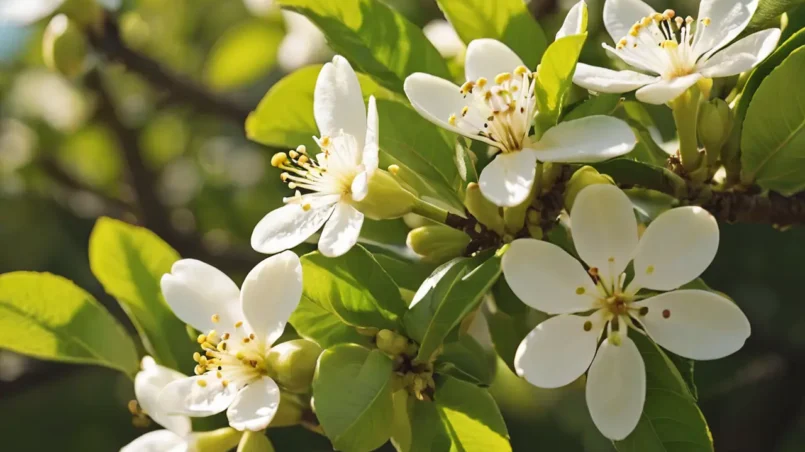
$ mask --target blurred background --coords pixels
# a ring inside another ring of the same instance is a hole
[[[102,2],[114,14],[107,33],[93,44],[91,69],[71,80],[45,68],[41,43],[47,19],[21,26],[21,16],[34,15],[38,0],[25,0],[31,10],[9,10],[9,1],[0,0],[0,272],[22,270],[45,271],[65,276],[90,291],[134,331],[114,300],[106,295],[89,270],[86,244],[95,219],[105,214],[153,229],[184,256],[203,259],[239,279],[261,258],[247,246],[252,227],[288,193],[269,161],[274,151],[246,140],[243,121],[270,87],[284,75],[302,66],[325,61],[332,56],[322,35],[301,16],[280,12],[270,0],[107,0]],[[722,224],[722,242],[717,260],[704,276],[709,285],[732,296],[750,318],[754,332],[743,352],[715,362],[697,363],[695,371],[701,406],[710,424],[717,451],[805,451],[805,293],[800,286],[805,239],[804,230]],[[0,449],[11,451],[114,451],[148,430],[135,427],[125,404],[134,397],[131,381],[112,370],[41,362],[3,350],[0,343]],[[611,445],[592,427],[579,386],[553,391],[535,390],[501,365],[492,391],[506,417],[515,451],[614,451]],[[461,61],[463,49],[433,0],[385,0],[420,27],[448,59]],[[270,429],[269,434],[278,450],[331,451],[328,441],[301,428]],[[581,61],[609,65],[599,43],[609,40],[600,21],[603,0],[590,0],[590,38]],[[532,0],[528,8],[552,37],[572,1]],[[666,108],[654,109],[658,141],[671,140],[674,130]],[[680,14],[696,14],[697,1],[650,1],[657,9],[674,8]],[[400,222],[389,232],[402,245],[407,230]]]

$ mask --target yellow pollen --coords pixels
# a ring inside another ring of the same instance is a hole
[[[396,175],[399,173],[400,169],[399,165],[393,164],[388,166],[388,172],[392,174],[392,175]]]
[[[226,342],[221,342],[217,345],[217,349],[220,351],[225,351],[226,349]]]
[[[205,356],[201,356],[198,362],[200,366],[205,367],[207,366],[208,361],[206,357]]]
[[[501,84],[511,79],[511,73],[499,73],[495,78],[495,83],[497,84]]]
[[[640,29],[641,28],[637,25],[636,25],[632,27],[629,32],[629,35],[633,37],[637,37],[639,33]]]
[[[204,373],[205,369],[200,366],[195,366],[194,371],[195,374],[197,375],[201,375]]]
[[[230,336],[230,334],[228,333],[224,333],[222,337],[223,340],[228,340]]]
[[[655,269],[653,265],[649,265],[646,269],[646,273],[647,275],[651,275],[654,271]]]
[[[213,316],[212,314],[211,321],[214,323],[218,323],[220,320],[220,316],[218,314],[214,314]]]
[[[236,359],[241,360],[243,360],[245,355],[241,352],[238,352],[236,355]]]
[[[193,356],[193,360],[196,362],[200,362],[199,361],[201,357],[201,356],[199,352],[194,352]]]
[[[521,65],[516,68],[514,72],[516,75],[521,76],[528,73],[528,69],[524,66]]]
[[[248,338],[244,338],[243,341],[244,345],[245,344],[250,342],[250,338],[246,337]]]
[[[222,373],[219,371],[217,371],[216,374],[217,378],[221,379],[222,377]]]
[[[253,333],[249,335],[249,337],[251,340],[255,340],[255,336]]]
[[[203,344],[207,339],[206,335],[202,334],[201,334],[197,337],[197,341],[199,344]]]
[[[296,151],[292,150],[287,154],[289,155],[291,159],[296,159],[300,156],[299,155]]]
[[[487,80],[485,77],[481,77],[476,81],[476,85],[481,88],[482,88],[487,84]]]
[[[584,287],[578,287],[575,292],[578,295],[583,295],[586,291]]]
[[[652,19],[656,22],[660,22],[663,20],[663,16],[659,13],[655,13],[652,15]]]
[[[645,17],[640,20],[640,24],[644,27],[646,27],[650,25],[652,21],[652,17],[648,16]]]
[[[667,40],[662,42],[662,48],[667,49],[674,49],[678,48],[678,44],[676,41],[672,40]]]
[[[711,21],[712,20],[708,17],[706,17],[701,20],[701,21],[703,25],[708,26],[710,25]]]
[[[238,328],[242,326],[244,322],[240,321],[234,324],[235,328]]]
[[[320,138],[320,143],[322,147],[329,147],[331,140],[329,136],[324,136]]]
[[[283,152],[279,152],[275,154],[274,154],[271,159],[271,165],[274,167],[278,167],[286,163],[288,159],[287,155]]]
[[[468,106],[464,106],[462,109],[461,114],[462,116],[466,116],[469,110],[469,108]]]
[[[307,212],[308,211],[311,209],[311,205],[308,203],[302,205],[303,211]]]
[[[460,91],[462,94],[471,93],[473,89],[475,83],[471,81],[467,81],[461,86]]]
[[[299,157],[298,162],[300,165],[304,165],[309,162],[309,158],[307,156],[303,155]]]
[[[201,380],[197,380],[197,384],[202,388],[207,386],[207,384],[206,380],[205,380],[199,379]]]
[[[217,334],[218,333],[214,330],[211,330],[207,335],[207,337],[208,341],[212,342]]]
[[[226,388],[228,385],[230,383],[226,380],[222,380],[222,382],[221,382],[224,388]]]
[[[451,114],[448,119],[448,123],[452,126],[456,126],[456,121],[457,119],[455,114]]]
[[[205,350],[214,350],[215,348],[212,344],[208,342],[203,342],[205,343],[201,344],[201,348]]]

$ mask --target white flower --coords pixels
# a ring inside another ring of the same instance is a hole
[[[750,70],[769,55],[775,47],[780,37],[780,29],[767,29],[748,36],[724,48],[746,28],[760,0],[701,0],[698,19],[677,17],[672,9],[661,14],[640,0],[607,0],[604,7],[604,23],[616,46],[603,45],[607,50],[641,72],[627,70],[617,71],[578,63],[574,77],[574,83],[593,91],[609,93],[621,93],[638,89],[635,96],[645,103],[662,104],[674,99],[702,78],[726,77]]]
[[[682,207],[669,210],[655,219],[638,240],[638,228],[631,202],[621,190],[611,185],[591,185],[580,192],[571,211],[571,231],[578,254],[590,268],[589,275],[580,263],[556,245],[531,239],[514,240],[502,261],[504,275],[515,294],[528,305],[555,316],[537,326],[520,344],[515,359],[516,372],[532,384],[546,388],[560,387],[574,381],[588,369],[586,399],[593,421],[606,437],[617,440],[625,438],[639,422],[645,400],[646,378],[644,363],[634,343],[627,335],[629,329],[643,333],[671,352],[691,359],[706,360],[721,358],[740,349],[750,334],[750,323],[734,302],[711,292],[700,290],[674,290],[698,277],[714,258],[718,246],[719,234],[717,223],[709,213],[698,207]],[[627,265],[633,261],[634,277],[624,288]],[[652,297],[637,292],[641,289],[666,292]],[[608,335],[599,348],[599,341],[606,328]]]
[[[479,183],[482,194],[499,206],[516,206],[527,198],[534,181],[536,162],[593,162],[609,159],[629,152],[635,146],[635,136],[626,123],[612,117],[594,116],[562,123],[550,129],[538,141],[529,135],[536,110],[536,75],[527,69],[520,58],[503,43],[489,38],[471,41],[467,49],[465,70],[466,82],[460,88],[449,81],[424,73],[415,73],[405,79],[404,89],[414,108],[428,120],[451,131],[488,144],[501,151],[481,173]]]
[[[158,365],[149,355],[141,360],[141,371],[135,376],[135,395],[141,410],[166,429],[149,432],[141,436],[122,448],[120,452],[189,452],[195,449],[195,439],[191,432],[191,423],[189,417],[178,415],[172,415],[163,409],[158,402],[159,393],[171,382],[185,379],[184,375],[166,367]]]
[[[307,65],[324,61],[329,58],[332,54],[324,35],[311,21],[301,14],[284,10],[281,13],[285,23],[287,32],[278,49],[277,59],[280,66],[285,72],[290,72]]]
[[[165,299],[178,318],[201,331],[209,332],[200,336],[201,352],[194,355],[197,375],[172,382],[161,391],[158,401],[166,412],[191,416],[210,416],[226,410],[230,425],[237,430],[259,431],[265,428],[276,414],[280,401],[280,388],[268,375],[269,369],[266,360],[272,345],[282,333],[289,317],[298,304],[302,291],[302,274],[301,263],[296,255],[288,251],[265,259],[249,272],[240,291],[231,279],[215,268],[197,260],[186,259],[175,262],[170,273],[163,276],[161,286]]]
[[[427,38],[440,54],[443,58],[453,58],[457,57],[463,53],[465,49],[465,45],[458,35],[454,27],[448,22],[442,19],[438,19],[430,22],[423,27],[423,32]]]
[[[272,159],[272,165],[285,170],[281,178],[293,189],[298,188],[309,192],[303,195],[297,190],[295,196],[283,199],[286,205],[269,213],[256,225],[251,238],[251,245],[256,251],[271,254],[297,246],[325,225],[319,243],[319,249],[323,255],[331,257],[343,255],[356,243],[364,220],[364,214],[351,205],[362,200],[368,195],[368,182],[378,165],[378,118],[374,96],[369,99],[368,117],[357,76],[344,57],[336,56],[331,63],[325,65],[318,76],[314,93],[314,116],[322,137],[316,140],[322,152],[311,158],[303,146],[288,154],[278,153]]]

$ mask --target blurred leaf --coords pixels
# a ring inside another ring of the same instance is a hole
[[[115,187],[119,184],[122,166],[121,155],[118,142],[113,133],[107,128],[97,124],[90,124],[66,138],[59,148],[58,159],[75,177],[96,187],[107,188]]]
[[[486,317],[491,338],[496,351],[500,357],[513,372],[516,372],[514,368],[514,359],[517,349],[522,341],[533,328],[528,322],[528,316],[547,316],[532,310],[527,311],[528,315],[524,315],[513,317],[500,310],[487,314]]]
[[[250,431],[246,430],[243,434],[237,448],[237,452],[274,452],[275,450],[271,442],[266,435],[264,431]]]
[[[805,111],[805,95],[801,88],[802,75],[805,71],[805,46],[795,51],[765,78],[756,92],[747,111],[741,138],[741,147],[742,181],[754,181],[763,188],[776,191],[788,196],[805,189]]]
[[[441,419],[453,443],[451,450],[458,450],[468,452],[508,451],[512,450],[508,440],[509,435],[506,426],[496,403],[487,390],[449,376],[441,377],[436,389],[434,400]]]
[[[613,94],[603,93],[598,95],[592,96],[577,105],[563,116],[562,121],[569,121],[595,115],[610,115],[617,109],[622,100],[621,94]]]
[[[503,278],[499,278],[492,288],[492,293],[494,297],[495,306],[500,310],[509,315],[514,317],[518,316],[525,315],[529,308],[529,307],[522,302],[512,290],[504,277]]]
[[[178,370],[181,362],[188,362],[196,347],[187,337],[185,326],[170,310],[161,293],[160,280],[163,275],[170,272],[172,264],[179,259],[179,254],[151,231],[116,220],[103,217],[97,221],[89,240],[89,259],[92,272],[109,294],[116,298],[135,326],[146,349],[160,364]]]
[[[393,362],[379,350],[369,350],[361,346],[342,344],[326,350],[320,356],[313,383],[313,392],[316,414],[326,434],[331,440],[335,449],[352,452],[367,452],[377,449],[391,437],[394,412],[391,386]]]
[[[415,72],[424,72],[449,79],[450,75],[444,60],[418,27],[411,23],[400,14],[381,2],[373,0],[279,0],[278,3],[283,7],[305,15],[322,30],[334,51],[346,57],[354,65],[356,69],[371,75],[383,86],[399,93],[403,93],[403,81],[409,75]]]
[[[0,343],[4,348],[41,359],[81,364],[91,364],[109,367],[133,376],[138,370],[138,358],[134,343],[126,332],[113,316],[88,293],[69,280],[49,273],[14,272],[0,275]]]
[[[686,384],[674,364],[654,342],[641,335],[633,335],[633,339],[638,348],[645,363],[646,373],[646,400],[642,416],[635,430],[625,439],[614,443],[618,452],[665,452],[671,450],[690,452],[713,452],[713,445],[709,430],[705,420]]]
[[[205,80],[210,87],[219,90],[228,90],[252,83],[266,75],[271,67],[275,65],[279,45],[285,35],[279,24],[263,20],[251,20],[237,24],[220,37],[213,47],[205,65],[204,74]]]
[[[469,44],[473,40],[483,38],[491,38],[502,42],[516,52],[529,69],[535,69],[547,46],[547,40],[544,32],[538,22],[531,16],[523,0],[437,0],[438,5],[465,44]]]
[[[665,166],[669,156],[655,141],[651,134],[650,129],[655,127],[653,119],[643,104],[635,101],[626,101],[622,103],[622,114],[618,115],[628,123],[636,134],[637,139],[637,143],[634,149],[624,157],[633,159],[637,161],[660,167]]]
[[[587,32],[581,34],[566,36],[555,41],[549,46],[542,57],[540,64],[540,69],[537,73],[536,99],[539,114],[537,118],[539,122],[545,129],[556,124],[561,114],[565,97],[572,86],[572,79],[579,56],[587,37]]]
[[[152,169],[158,170],[175,158],[183,154],[190,139],[190,132],[185,118],[175,112],[163,111],[157,113],[148,123],[140,135],[140,144],[144,158]]]

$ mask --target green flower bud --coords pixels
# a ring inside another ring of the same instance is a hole
[[[714,99],[710,101],[701,104],[700,108],[697,128],[699,140],[704,146],[710,161],[714,162],[718,157],[721,149],[729,138],[732,127],[732,113],[727,103],[721,99]]]
[[[271,348],[267,358],[268,367],[278,384],[288,391],[295,393],[304,393],[309,391],[321,349],[316,343],[303,339],[298,339],[283,343]]]
[[[264,431],[245,431],[238,445],[236,452],[274,452],[275,450],[272,444],[266,435]]]
[[[378,349],[391,356],[397,356],[403,354],[408,349],[409,343],[408,338],[405,337],[390,330],[385,329],[380,331],[379,331],[376,337],[376,344]]]
[[[461,256],[471,241],[470,237],[465,233],[447,226],[441,225],[431,225],[421,227],[411,230],[408,234],[406,243],[414,252],[423,257],[423,260],[433,263],[443,263],[455,257]]]
[[[370,219],[378,220],[398,218],[411,212],[417,201],[416,195],[402,186],[397,179],[386,171],[377,168],[367,180],[368,188],[366,196],[361,201],[353,201],[353,206]]]
[[[564,197],[564,205],[567,210],[570,211],[578,193],[586,187],[590,185],[599,184],[608,184],[615,185],[613,179],[607,175],[601,174],[594,168],[590,166],[584,166],[576,171],[571,177],[566,186]]]
[[[76,24],[63,14],[59,14],[52,18],[45,30],[43,38],[43,58],[46,65],[49,69],[59,72],[69,78],[77,77],[83,73],[85,66],[85,61],[87,53],[87,42],[86,37]]]
[[[303,412],[303,408],[296,396],[287,392],[283,391],[280,394],[281,400],[277,412],[269,425],[272,428],[293,426],[299,424],[302,418]]]
[[[500,214],[499,208],[485,197],[483,195],[478,184],[473,182],[467,185],[464,203],[468,211],[482,224],[501,235],[504,233],[504,226],[503,219]]]
[[[97,0],[65,0],[59,8],[60,12],[68,16],[71,20],[82,28],[89,27],[100,26],[103,15],[103,9]]]
[[[192,434],[196,439],[195,447],[193,450],[200,452],[223,452],[233,449],[239,442],[243,433],[230,427],[225,427],[216,430]]]

